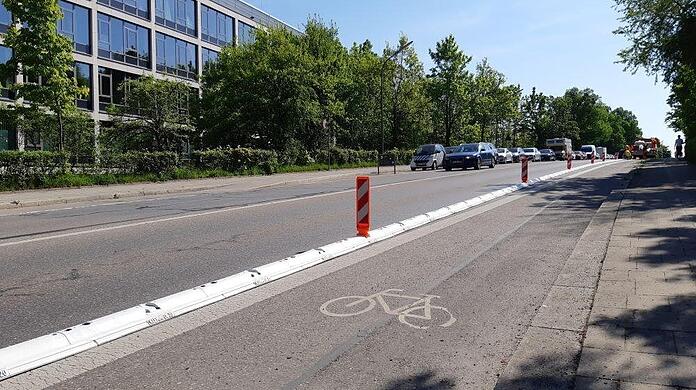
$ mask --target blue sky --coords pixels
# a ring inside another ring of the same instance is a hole
[[[327,22],[334,22],[339,29],[341,38],[345,45],[370,39],[380,52],[386,42],[396,42],[402,32],[409,36],[428,70],[431,64],[427,50],[451,32],[465,52],[474,57],[472,64],[486,57],[493,66],[507,76],[509,83],[520,84],[527,94],[533,86],[545,94],[560,95],[569,87],[593,88],[610,107],[623,106],[637,115],[646,136],[656,136],[672,146],[676,135],[665,124],[667,89],[662,83],[655,84],[655,78],[641,73],[634,75],[623,71],[623,65],[615,63],[618,51],[627,45],[623,38],[612,34],[618,23],[612,0],[561,1],[557,0],[433,0],[427,1],[405,0],[252,0],[251,3],[300,29],[310,15],[317,15]]]

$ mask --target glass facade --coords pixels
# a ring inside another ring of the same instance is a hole
[[[255,28],[249,25],[239,21],[239,29],[238,33],[239,35],[238,40],[240,45],[249,44],[253,44],[255,40]]]
[[[194,0],[155,0],[155,20],[157,24],[162,25],[191,36],[196,37],[196,4]]]
[[[98,3],[124,12],[133,15],[146,19],[150,19],[149,4],[149,0],[97,0]]]
[[[0,33],[5,33],[9,28],[12,23],[12,17],[11,13],[7,10],[2,2],[0,2]]]
[[[12,92],[9,87],[9,85],[14,84],[14,79],[10,77],[2,83],[2,85],[0,88],[0,98],[7,99],[11,99],[14,97]],[[0,46],[0,63],[4,64],[8,62],[12,58],[13,52],[11,48],[1,45]]]
[[[215,62],[218,60],[219,53],[215,51],[206,48],[202,48],[201,50],[202,60],[203,67],[204,67],[210,63]]]
[[[145,68],[150,68],[150,50],[149,29],[100,13],[98,15],[99,57],[111,60]]]
[[[91,66],[88,64],[80,62],[76,62],[75,64],[73,76],[76,80],[79,87],[85,87],[89,89],[89,93],[85,96],[78,97],[76,101],[76,105],[80,108],[90,110],[92,109],[92,75]]]
[[[76,52],[87,54],[91,54],[90,35],[90,11],[86,8],[69,3],[61,0],[59,4],[63,14],[63,18],[57,22],[58,32],[72,40]]]
[[[156,36],[157,71],[193,80],[197,79],[198,66],[197,59],[197,50],[196,45],[158,32]]]
[[[117,105],[122,105],[124,102],[124,92],[121,86],[124,81],[134,79],[135,79],[139,76],[132,74],[104,67],[98,67],[99,101],[99,110],[102,112],[106,112],[107,108],[112,104]]]
[[[203,5],[201,7],[201,39],[219,46],[223,46],[234,42],[234,19],[226,15]]]

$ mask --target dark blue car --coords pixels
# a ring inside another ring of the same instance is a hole
[[[488,144],[484,143],[462,144],[452,153],[447,154],[444,161],[444,166],[447,171],[457,168],[468,169],[466,168],[472,167],[477,170],[481,168],[482,165],[487,165],[491,168],[494,168],[496,163],[495,150]]]

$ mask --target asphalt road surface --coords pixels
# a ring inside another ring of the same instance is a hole
[[[87,203],[55,208],[47,207],[0,212],[0,305],[3,314],[0,320],[0,348],[98,317],[354,235],[354,178],[341,178],[234,192],[216,190],[123,202]],[[248,343],[271,335],[290,338],[301,345],[287,345],[288,351],[300,352],[311,346],[319,348],[305,355],[288,356],[282,367],[296,368],[327,352],[324,347],[338,347],[350,333],[376,315],[344,319],[328,318],[317,310],[319,301],[343,295],[370,294],[389,288],[401,288],[411,295],[435,290],[438,295],[449,296],[443,304],[457,309],[457,326],[466,325],[473,319],[454,303],[460,300],[451,288],[480,300],[476,310],[498,310],[496,321],[525,314],[502,311],[496,304],[526,307],[525,298],[532,304],[542,291],[507,297],[518,283],[542,283],[534,279],[562,261],[557,252],[569,251],[573,240],[591,215],[591,209],[577,209],[576,201],[551,200],[551,192],[543,192],[445,229],[422,241],[415,241],[326,279],[322,279],[270,301],[225,320],[223,326],[234,330],[235,338]],[[519,182],[519,163],[474,171],[397,173],[372,177],[372,227],[378,227]],[[551,262],[515,265],[495,251],[481,255],[475,266],[483,273],[470,280],[454,281],[469,274],[458,274],[436,286],[433,282],[442,272],[474,260],[473,254],[512,231],[508,241],[525,232],[517,245],[506,244],[510,251]],[[625,162],[586,174],[597,179],[573,179],[559,197],[608,192],[612,179],[602,179],[627,167]],[[397,330],[380,338],[381,343],[407,331],[415,349],[429,331],[412,333],[406,326],[379,321],[378,326]],[[531,178],[565,169],[565,161],[530,164]],[[309,341],[307,335],[314,332],[304,321],[337,331],[330,337]],[[252,359],[238,365],[227,356],[223,361],[253,377],[257,362]],[[547,207],[544,212],[528,222],[526,218],[538,207]],[[278,313],[260,324],[251,319],[266,317],[270,310]],[[282,375],[273,386],[293,376]],[[514,231],[522,221],[526,224],[524,230]],[[263,353],[263,349],[244,346],[256,352]],[[369,334],[377,334],[379,329],[368,328]]]

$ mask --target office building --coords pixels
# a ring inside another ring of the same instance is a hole
[[[90,94],[77,100],[77,105],[80,109],[89,111],[97,122],[107,120],[106,108],[112,104],[119,104],[123,98],[118,87],[124,80],[151,73],[157,77],[182,79],[194,88],[199,88],[198,81],[205,63],[216,60],[222,46],[248,43],[254,40],[254,32],[257,28],[282,26],[291,30],[295,29],[261,10],[240,0],[60,0],[59,4],[63,12],[63,19],[58,22],[58,31],[72,40],[75,62],[75,76],[79,84],[90,88]],[[28,145],[24,137],[9,126],[1,126],[0,131],[0,150],[8,149],[41,148],[42,145]],[[0,34],[4,33],[13,22],[12,15],[0,4]],[[0,62],[6,62],[12,55],[11,49],[1,44],[2,39],[0,35]],[[0,93],[0,99],[10,103],[13,97],[5,82]],[[7,82],[23,82],[19,76]]]

